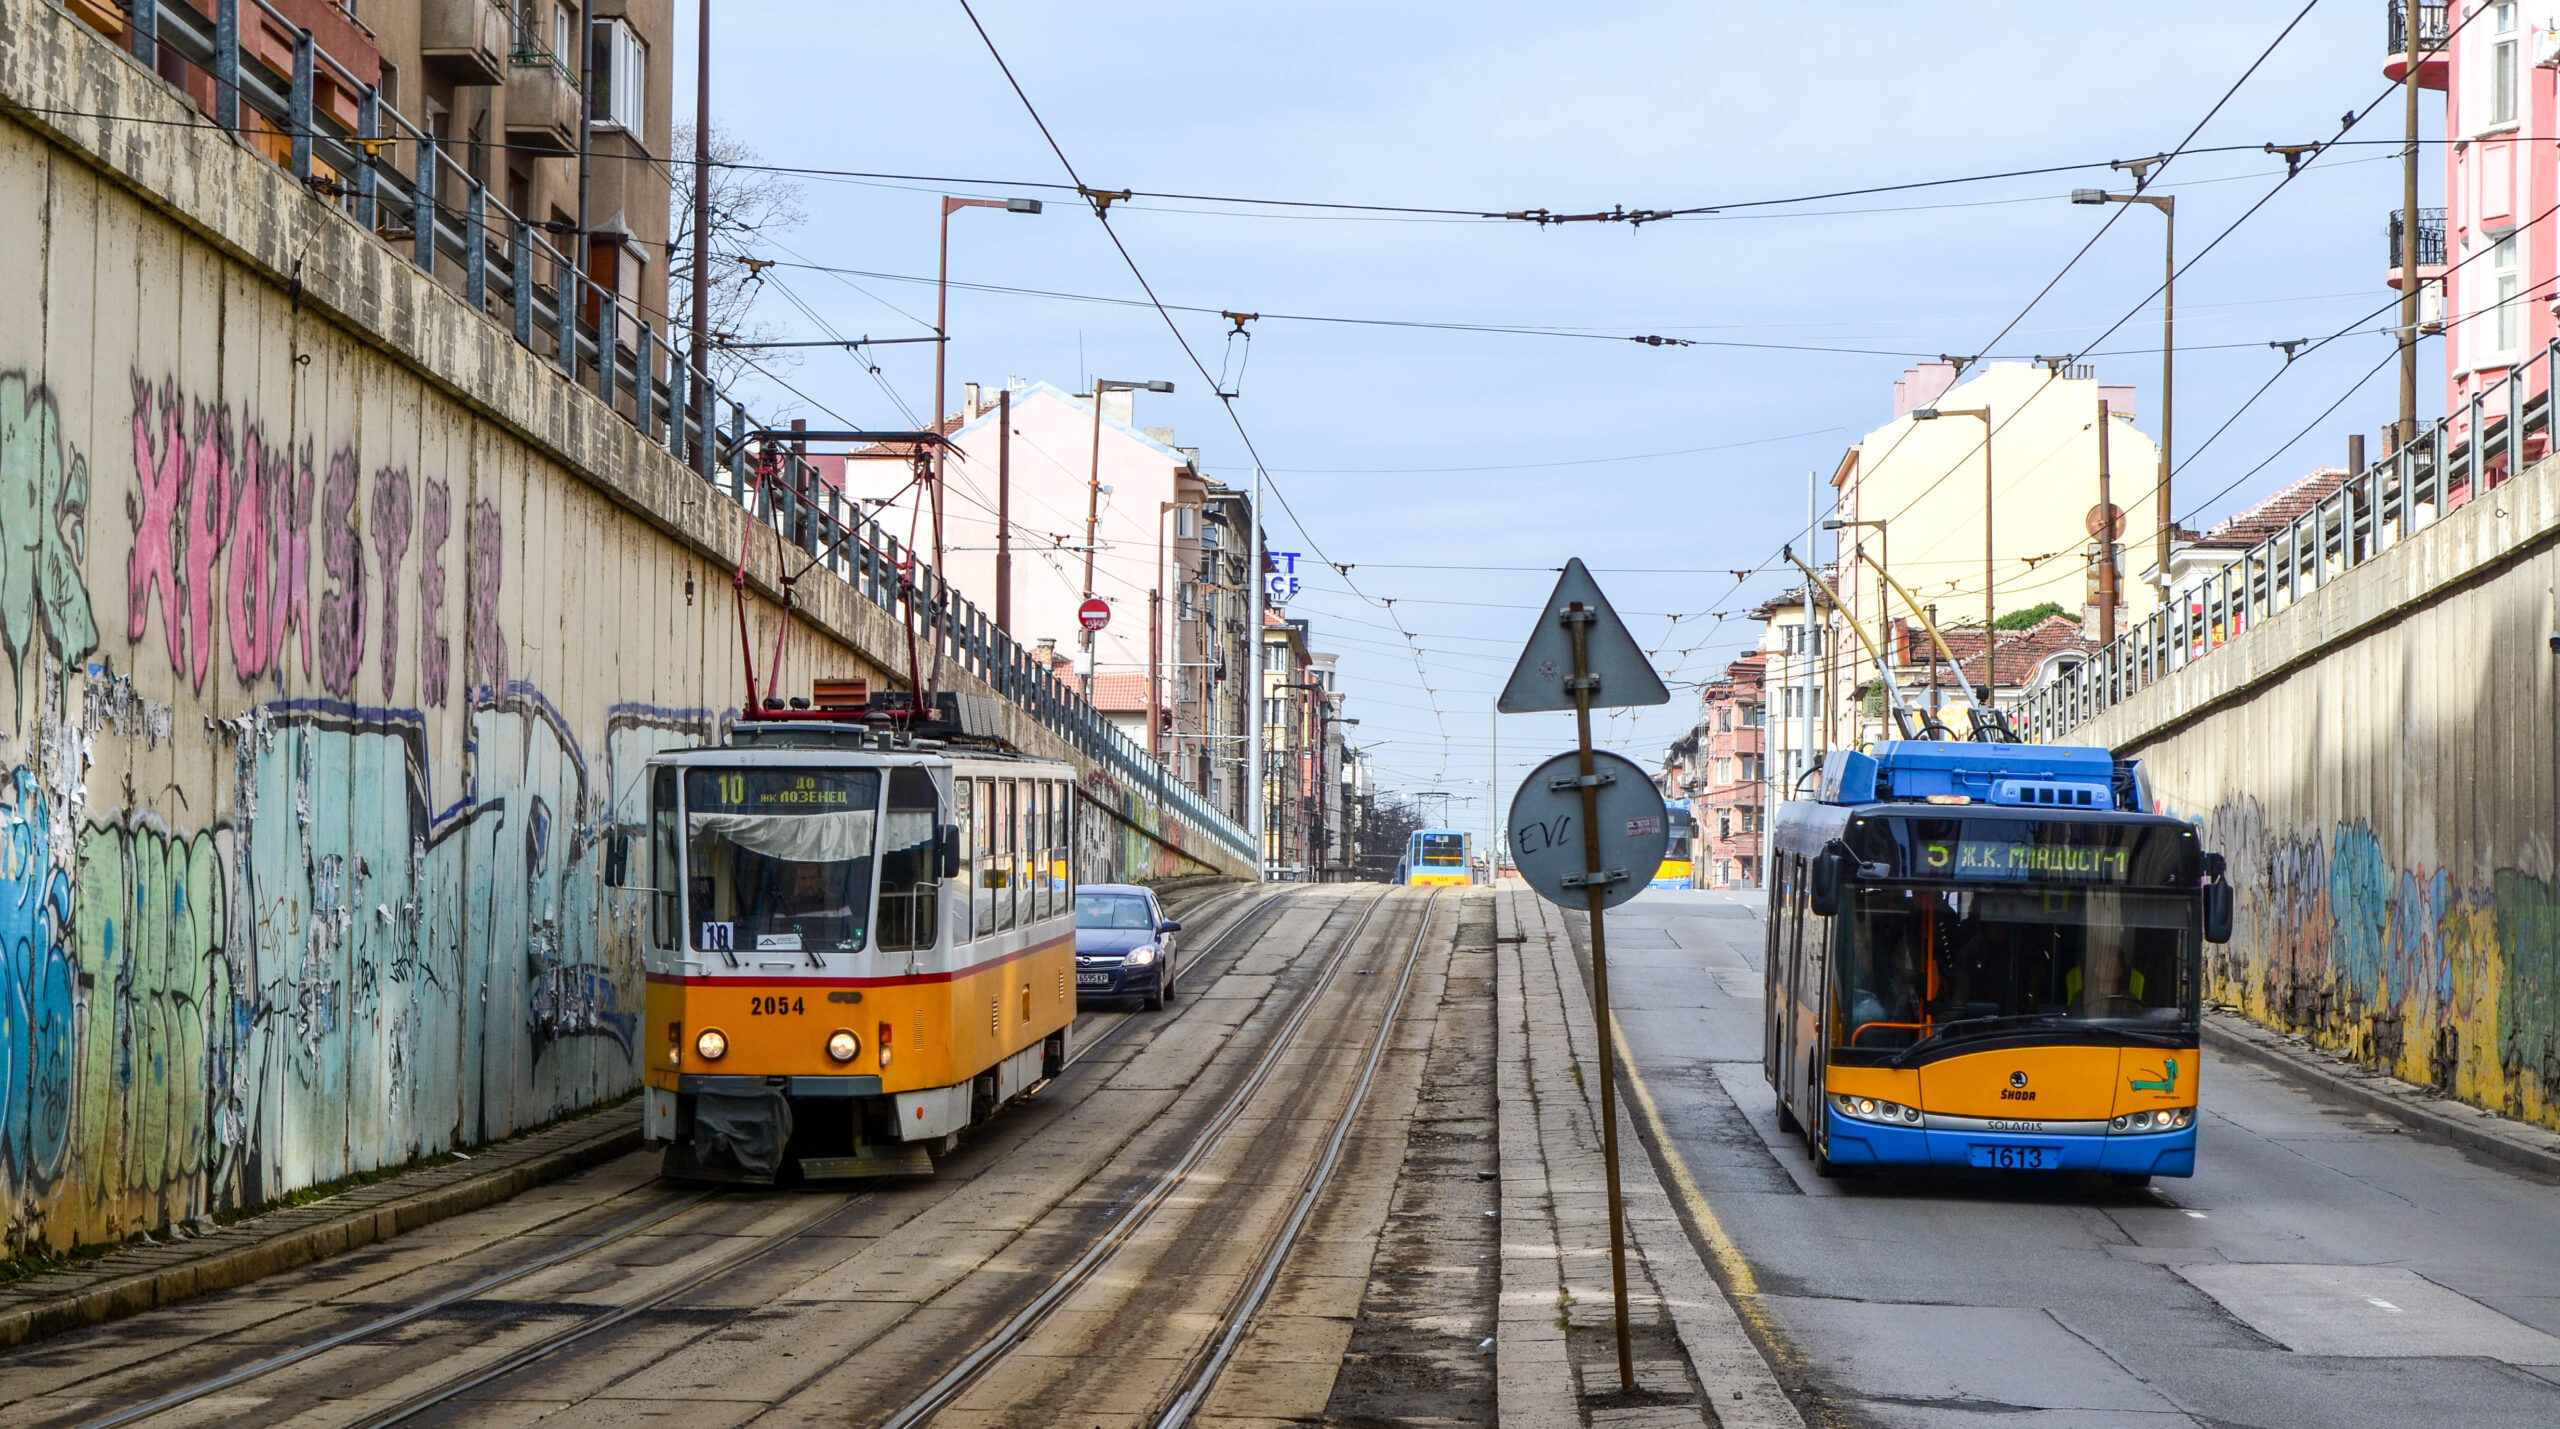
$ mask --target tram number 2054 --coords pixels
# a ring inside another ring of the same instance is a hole
[[[806,1013],[805,998],[786,996],[756,996],[749,999],[750,1014],[754,1016],[795,1015]]]

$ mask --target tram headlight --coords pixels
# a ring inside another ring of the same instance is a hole
[[[830,1035],[826,1043],[826,1049],[829,1056],[838,1063],[849,1063],[856,1059],[861,1051],[858,1037],[851,1030],[839,1029]]]
[[[705,1029],[695,1039],[695,1049],[698,1055],[706,1061],[717,1061],[724,1057],[729,1045],[725,1034],[717,1029]]]

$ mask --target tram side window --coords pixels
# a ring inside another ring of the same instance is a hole
[[[681,835],[676,772],[672,769],[660,769],[653,778],[650,843],[651,939],[654,946],[665,948],[677,946],[680,921],[676,900],[682,887],[678,856]]]
[[[1033,908],[1030,917],[1036,921],[1045,921],[1050,915],[1053,903],[1050,821],[1053,810],[1053,784],[1041,779],[1025,785],[1029,809],[1028,815],[1033,831],[1034,863],[1032,885]]]
[[[972,912],[977,881],[974,857],[976,845],[972,819],[974,785],[966,776],[952,779],[953,803],[952,820],[958,832],[957,870],[953,891],[953,937],[958,942],[971,942],[975,926]]]
[[[999,898],[997,910],[1000,926],[1006,930],[1016,926],[1022,886],[1021,830],[1017,781],[1008,779],[999,783],[1000,823],[999,832],[1005,875],[1005,887]]]
[[[977,798],[974,821],[977,874],[973,913],[979,935],[992,935],[996,930],[995,906],[1000,887],[994,831],[996,826],[996,780],[980,778],[977,782]]]

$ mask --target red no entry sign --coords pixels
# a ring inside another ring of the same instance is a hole
[[[1082,627],[1088,631],[1100,631],[1108,625],[1111,614],[1111,607],[1106,601],[1098,597],[1092,597],[1082,602],[1079,609],[1079,617]]]

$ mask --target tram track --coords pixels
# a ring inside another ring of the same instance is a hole
[[[910,1429],[933,1420],[1026,1343],[1055,1312],[1105,1270],[1218,1148],[1290,1054],[1374,915],[1392,896],[1391,891],[1371,900],[1333,948],[1245,1075],[1214,1114],[1194,1131],[1181,1156],[1126,1205],[1097,1238],[1026,1305],[923,1392],[881,1422],[882,1429]],[[1338,1120],[1321,1167],[1268,1256],[1269,1272],[1256,1280],[1220,1327],[1228,1333],[1193,1381],[1204,1394],[1263,1297],[1337,1160],[1393,1031],[1436,905],[1437,891],[1426,897],[1389,1012],[1382,1020],[1356,1093]]]
[[[78,1421],[82,1429],[117,1429],[180,1411],[343,1347],[366,1342],[463,1307],[512,1282],[587,1258],[718,1199],[741,1199],[735,1191],[708,1187],[644,1209],[572,1242],[420,1301],[100,1417]],[[476,1392],[758,1264],[874,1200],[879,1190],[868,1187],[825,1205],[814,1214],[688,1271],[645,1294],[507,1351],[492,1363],[345,1422],[385,1427],[422,1419]],[[1204,984],[1223,974],[1282,913],[1305,903],[1276,889],[1257,897],[1249,892],[1192,914],[1222,921],[1202,951],[1194,955]],[[1322,970],[1293,1004],[1289,1021],[1272,1046],[1283,1047],[1292,1039],[1377,908],[1387,900],[1374,899],[1332,950]],[[1163,1020],[1126,1015],[1071,1052],[1065,1067],[1073,1068],[1142,1029],[1163,1029]],[[1278,1053],[1268,1049],[1259,1070],[1264,1077]],[[538,1318],[539,1311],[506,1318]]]

